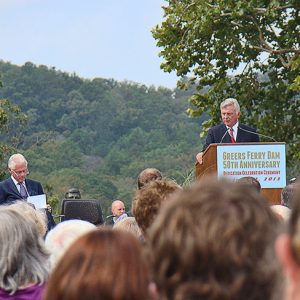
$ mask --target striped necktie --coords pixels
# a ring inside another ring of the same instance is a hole
[[[231,140],[232,143],[236,143],[235,139],[234,138],[233,129],[231,126],[230,130],[230,134]]]
[[[20,186],[20,194],[22,198],[23,199],[27,199],[28,195],[28,194],[25,187],[23,183],[18,183]]]

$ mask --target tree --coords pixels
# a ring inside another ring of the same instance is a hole
[[[21,138],[22,134],[22,128],[26,122],[26,116],[21,112],[19,107],[10,103],[7,99],[0,99],[0,130],[1,134],[0,153],[0,165],[2,166],[0,174],[0,178],[4,177],[6,168],[3,167],[3,164],[6,164],[5,157],[10,153],[11,153],[18,144]],[[1,81],[0,84],[1,87]]]
[[[189,98],[190,104],[188,111],[193,117],[208,112],[211,117],[208,121],[202,123],[204,129],[203,136],[210,126],[219,122],[219,103],[227,97],[236,97],[242,106],[242,120],[257,127],[264,134],[272,136],[279,141],[285,141],[289,143],[290,160],[300,162],[300,154],[298,150],[300,145],[300,107],[299,103],[300,81],[300,34],[300,18],[299,14],[300,4],[298,0],[289,0],[283,1],[271,0],[267,1],[263,0],[168,0],[169,5],[164,7],[164,20],[161,25],[157,25],[152,31],[154,37],[157,41],[157,45],[162,48],[160,55],[165,59],[161,66],[165,72],[176,71],[178,76],[184,77],[193,74],[188,83],[194,83],[197,87],[194,95]],[[186,79],[178,84],[179,88],[186,88]]]

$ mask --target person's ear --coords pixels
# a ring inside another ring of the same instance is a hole
[[[237,112],[237,118],[239,118],[241,114],[240,112]]]
[[[287,234],[281,234],[277,239],[275,243],[275,248],[278,259],[280,262],[283,268],[284,272],[289,279],[294,282],[299,282],[300,274],[300,267],[295,260],[292,252],[291,245],[291,239],[289,235]]]
[[[150,298],[151,300],[155,300],[158,299],[158,295],[157,288],[156,284],[154,282],[150,282],[148,287]]]

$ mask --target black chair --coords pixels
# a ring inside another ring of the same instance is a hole
[[[96,225],[100,225],[104,223],[101,205],[99,201],[95,199],[64,199],[62,202],[61,216],[61,221],[76,219],[87,221]]]

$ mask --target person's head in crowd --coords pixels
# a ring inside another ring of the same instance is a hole
[[[129,232],[131,233],[139,239],[141,238],[142,234],[141,230],[138,225],[134,217],[127,217],[122,220],[114,225],[113,228],[115,230],[119,230]]]
[[[140,189],[150,182],[156,180],[160,180],[162,179],[162,175],[160,171],[158,169],[154,168],[145,168],[138,176],[137,182],[138,186],[138,189]]]
[[[79,189],[75,188],[70,188],[65,194],[65,199],[81,199],[81,194]]]
[[[226,98],[220,105],[221,117],[224,124],[229,127],[233,127],[237,122],[240,116],[240,108],[239,104],[237,100],[233,98]]]
[[[82,300],[80,299],[107,300],[145,300],[149,299],[149,274],[146,262],[142,254],[142,247],[137,239],[129,233],[115,230],[100,228],[89,233],[83,236],[74,243],[63,257],[52,274],[48,283],[44,300]]]
[[[111,207],[111,211],[114,217],[115,217],[115,221],[125,213],[125,205],[123,201],[119,200],[115,200],[115,202],[114,200]]]
[[[214,300],[227,299],[238,300],[242,299],[263,300],[272,299],[273,292],[280,280],[280,269],[277,263],[273,243],[277,235],[277,227],[280,223],[270,209],[269,205],[263,197],[251,188],[234,183],[225,181],[218,182],[211,179],[201,181],[195,185],[176,194],[164,205],[149,231],[147,243],[149,248],[149,257],[154,279],[160,299],[176,300],[191,299],[201,299]]]
[[[36,294],[41,294],[42,290],[42,285],[47,281],[49,269],[48,260],[48,253],[44,247],[43,240],[38,232],[36,224],[31,220],[22,215],[23,214],[7,206],[4,206],[0,208],[0,299],[11,299],[8,294],[12,294],[31,293],[34,288]],[[19,295],[20,298],[11,298],[14,299],[26,299]]]
[[[288,229],[286,233],[281,234],[277,239],[276,244],[276,249],[277,255],[282,265],[286,279],[287,277],[286,283],[285,294],[282,300],[296,300],[300,299],[300,233],[300,184],[296,184],[295,187],[292,207],[291,210],[291,214],[288,225]]]
[[[35,209],[33,206],[24,201],[17,201],[10,205],[9,204],[9,208],[18,212],[22,214],[27,218],[31,219],[36,225],[39,233],[41,237],[44,237],[47,231],[47,217],[44,211]]]
[[[291,183],[284,187],[281,192],[281,204],[289,208],[293,207],[292,206],[293,196],[295,188],[295,183]]]
[[[141,189],[137,190],[133,199],[132,206],[132,212],[135,217],[137,222],[143,233],[143,235],[147,235],[147,230],[151,225],[157,215],[162,203],[166,201],[170,195],[176,192],[182,188],[174,181],[166,179],[161,180],[155,181],[150,182],[145,186]]]
[[[9,158],[8,163],[8,168],[11,175],[17,182],[21,183],[25,180],[27,175],[29,174],[28,169],[28,163],[24,156],[22,154],[16,153],[18,154],[14,154]]]
[[[239,184],[243,184],[251,186],[259,192],[261,191],[261,187],[260,183],[256,178],[249,176],[244,176],[246,177],[242,177],[237,180]]]
[[[73,242],[80,237],[86,233],[97,228],[94,224],[81,220],[68,220],[62,222],[57,225],[51,230],[47,233],[45,240],[45,244],[47,249],[50,253],[50,259],[51,267],[53,268],[61,257],[68,249]]]
[[[286,223],[289,220],[291,212],[291,209],[285,206],[281,205],[272,205],[270,206],[272,210],[276,215],[279,219],[281,221]]]

